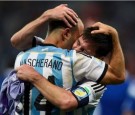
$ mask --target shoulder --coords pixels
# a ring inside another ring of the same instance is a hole
[[[92,58],[92,56],[87,54],[83,52],[76,52],[76,54],[82,56]]]

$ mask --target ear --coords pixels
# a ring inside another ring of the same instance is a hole
[[[71,32],[70,28],[66,28],[66,30],[65,28],[62,34],[63,38],[63,40],[69,40],[71,37]]]

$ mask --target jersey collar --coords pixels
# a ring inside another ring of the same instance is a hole
[[[51,46],[58,47],[53,44],[49,44],[45,43],[47,44],[40,44],[40,46]]]

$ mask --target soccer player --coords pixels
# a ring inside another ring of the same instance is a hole
[[[107,54],[111,51],[112,47],[111,40],[110,36],[102,34],[96,34],[95,36],[91,36],[91,31],[95,29],[91,28],[88,28],[84,30],[83,36],[79,38],[74,45],[74,48],[78,51],[84,52],[83,51],[87,52],[87,54],[93,55],[104,60]],[[103,94],[105,88],[106,87],[100,84],[97,84],[91,81],[86,80],[82,80],[84,81],[79,82],[77,86],[76,85],[72,91],[77,92],[78,92],[78,94],[73,94],[79,97],[79,93],[86,93],[81,91],[82,89],[87,87],[87,90],[90,91],[91,95],[84,96],[86,100],[87,99],[90,101],[87,103],[83,102],[84,105],[88,105],[83,107],[82,107],[78,109],[73,110],[75,111],[69,112],[75,115],[82,115],[90,113],[92,114],[101,97],[102,93]],[[63,91],[59,88],[55,86],[54,85],[53,90],[51,90],[50,89],[50,93],[48,92],[49,97],[51,93],[52,96],[52,91],[53,91],[54,93],[54,89],[57,93],[58,94],[59,90],[61,95],[59,98],[59,99],[63,98],[64,95],[66,95],[65,100],[70,97],[70,100],[74,100],[71,98],[75,98],[74,96],[70,95],[71,91],[70,93],[65,91],[65,90]],[[32,76],[28,76],[31,74],[29,73],[33,73],[32,75],[34,76],[38,75],[36,74],[34,75],[35,72],[31,72],[34,70],[31,68],[30,69],[28,65],[27,67],[23,66],[26,68],[23,68],[30,71],[25,72],[25,77],[29,78]],[[76,99],[75,101],[70,101],[70,103],[66,104],[66,109],[69,106],[74,105],[76,103]],[[58,100],[60,101],[59,104],[64,101],[62,100]],[[81,99],[83,100],[83,95],[81,95]],[[55,96],[58,98],[59,95]],[[54,100],[55,102],[55,98],[53,98]],[[65,113],[63,112],[61,111],[61,113]],[[45,88],[44,91],[46,91]],[[47,86],[49,86],[48,84]],[[90,49],[92,50],[89,50]],[[64,77],[63,78],[64,80]]]
[[[18,43],[20,42],[18,49],[21,49],[21,46],[25,46],[25,50],[26,48],[31,45],[25,45],[32,42],[33,36],[37,34],[39,30],[43,27],[45,22],[52,19],[57,19],[57,18],[61,20],[65,20],[65,16],[67,19],[70,15],[69,21],[72,17],[72,19],[71,23],[77,24],[76,26],[72,28],[68,28],[63,22],[64,21],[50,21],[50,24],[48,34],[44,42],[44,44],[52,44],[57,46],[58,47],[64,48],[67,47],[66,49],[71,49],[73,44],[83,32],[83,24],[80,19],[74,17],[76,16],[71,16],[71,13],[74,14],[76,13],[72,13],[71,9],[67,8],[65,5],[61,5],[57,7],[53,9],[51,9],[43,13],[40,17],[28,24],[26,26],[16,33],[15,33],[11,39],[12,44],[17,48]],[[112,29],[113,33],[112,36],[113,40],[113,44],[117,46],[115,47],[117,48],[113,49],[113,53],[111,57],[110,63],[107,70],[106,74],[104,77],[101,81],[101,83],[109,84],[109,83],[113,84],[112,83],[116,84],[117,83],[123,82],[125,74],[125,70],[124,59],[120,44],[119,42],[118,35],[117,31],[114,29]],[[99,76],[97,78],[92,76],[90,79],[88,74],[87,75],[88,79],[89,79],[96,81],[97,81]],[[92,26],[94,27],[99,26],[99,30],[102,25],[103,24],[97,23]],[[102,30],[98,31],[98,30],[96,30],[92,32],[94,34],[100,32],[102,32]],[[106,34],[111,34],[108,32],[103,32]],[[115,65],[119,64],[120,67],[119,68]],[[74,21],[73,23],[73,20],[76,20],[76,22]],[[105,66],[103,61],[103,66]],[[59,17],[64,17],[64,19],[62,18]],[[79,54],[77,53],[77,55],[81,55]],[[63,10],[60,9],[64,8],[63,9]],[[57,36],[57,40],[56,38]]]
[[[19,64],[24,64],[26,61],[26,63],[34,66],[35,64],[39,67],[44,66],[42,65],[43,63],[46,67],[49,66],[52,68],[53,67],[55,67],[55,69],[59,70],[63,64],[63,63],[59,61],[61,60],[55,60],[57,61],[53,60],[55,61],[53,62],[58,64],[52,65],[53,63],[48,57],[48,60],[44,60],[44,58],[41,62],[33,57],[34,55],[31,56],[31,59],[29,56],[28,61],[25,56],[26,56],[28,55],[24,55],[24,60],[20,62],[21,63]],[[58,44],[54,44],[58,46],[56,47],[60,47],[64,48],[66,47],[70,49],[71,48],[70,43],[73,44],[72,42],[74,41],[69,41],[69,37],[71,37],[71,32],[70,34],[68,33],[70,29],[68,29],[62,26],[62,28],[60,25],[60,30],[55,28],[60,35],[63,35],[62,38],[63,38],[61,42],[57,41],[58,42],[54,41]],[[20,32],[19,31],[19,36],[20,34],[23,39],[24,35],[26,37],[25,35],[21,34],[20,33],[27,32],[26,35],[30,35],[28,30],[30,29],[26,28],[29,26],[25,26],[27,27]],[[77,55],[81,57],[77,57],[79,58],[85,57],[84,61],[85,65],[86,63],[85,61],[87,60],[87,64],[91,59],[92,58],[89,58],[80,54],[77,54]],[[81,79],[80,77],[83,77],[78,75],[82,74],[76,72],[80,72],[84,70],[77,71],[76,68],[74,69],[78,76],[80,76],[77,78],[75,78],[75,82],[76,80],[77,82]],[[64,88],[70,88],[74,85],[73,84],[72,85],[70,81],[68,86],[68,84],[66,84],[66,82],[69,82],[67,81],[63,83],[65,83],[65,84]],[[114,42],[118,51],[119,50],[122,51],[119,48],[119,44],[115,43],[117,42],[117,40],[112,41]],[[54,33],[55,37],[56,35],[61,38],[60,36],[59,36],[53,31],[50,33],[49,34],[50,39]],[[45,46],[42,50],[42,46],[39,48],[42,52],[44,49],[44,52],[48,52],[48,48],[47,50]],[[61,80],[57,80],[57,79],[60,79],[58,78],[54,80],[56,80],[55,82],[57,86],[58,85],[61,86],[61,82],[57,82]],[[48,47],[50,51],[49,52],[53,53],[51,49],[52,48],[54,47],[51,46],[47,46],[47,49]],[[40,74],[43,74],[40,69],[35,67]],[[30,49],[28,52],[27,50],[27,54],[32,54],[34,50],[33,49],[32,53]],[[59,49],[57,49],[57,51],[60,50],[60,54],[61,52],[61,50],[64,54],[65,50]],[[115,77],[113,71],[109,76],[114,75],[111,77],[114,77],[115,79],[116,75]],[[93,77],[92,75],[92,80],[95,80],[94,75],[96,78],[96,74],[95,72]],[[77,52],[72,51],[68,51],[69,53],[73,53],[72,52],[76,55],[76,53]],[[19,60],[22,55],[23,57],[23,54],[21,54],[19,55],[17,60],[18,60]],[[117,77],[118,82],[117,80],[117,83],[123,80],[121,78],[119,79]],[[58,53],[57,55],[57,52],[54,59],[58,56],[61,55]],[[37,89],[42,89],[39,85],[35,87],[39,88]],[[110,81],[101,81],[103,82],[110,83]],[[115,80],[113,78],[113,82],[115,82],[116,84],[116,78]],[[41,53],[41,55],[39,57],[44,55],[45,57],[45,55]],[[85,77],[86,75],[87,77],[87,74],[83,73]],[[63,59],[62,57],[62,61],[64,58],[66,59],[65,55]],[[99,64],[103,64],[104,67],[104,65],[101,60],[101,63]],[[72,77],[72,79],[70,78],[71,81],[73,79],[74,82],[74,79]],[[66,42],[64,45],[61,43]],[[114,53],[116,53],[115,49],[113,52]],[[112,59],[113,61],[114,55],[111,56],[113,57]],[[117,64],[120,64],[122,67],[121,62],[119,63]],[[120,55],[118,56],[121,56],[121,52],[119,53]],[[90,75],[89,77],[89,74],[87,78],[89,79]],[[40,85],[46,85],[41,83]],[[39,21],[39,20],[37,21],[41,22],[44,20]],[[49,56],[52,57],[51,53]],[[46,74],[47,78],[49,75]],[[103,72],[103,68],[102,70],[101,74]],[[37,23],[38,26],[36,27],[40,27],[39,26]],[[37,25],[34,23],[35,25],[33,26]],[[33,27],[32,29],[35,27],[31,26]],[[74,36],[75,38],[77,37],[75,36]],[[54,42],[53,40],[52,38],[53,43]],[[56,48],[52,49],[54,50]],[[82,58],[81,61],[83,61]],[[17,61],[17,64],[18,62],[20,61]],[[81,63],[82,65],[84,64],[82,63]],[[114,70],[116,69],[114,68],[113,68]],[[56,74],[58,72],[57,70]],[[66,75],[70,76],[68,74]],[[38,79],[38,78],[39,77],[35,78]],[[59,31],[62,30],[64,31]],[[53,39],[56,40],[58,39]],[[93,69],[92,71],[94,72]],[[31,27],[30,25],[29,27]],[[96,30],[95,32],[97,32]],[[57,38],[56,36],[55,38]],[[60,38],[59,40],[61,40]],[[119,61],[121,60],[117,60]],[[98,62],[97,60],[96,62]],[[113,65],[112,63],[111,65]],[[68,67],[67,69],[69,69]],[[82,69],[84,69],[83,67]],[[121,75],[119,76],[121,77]],[[107,78],[108,79],[108,75]],[[68,80],[69,78],[68,76]],[[54,96],[56,96],[55,94]],[[77,36],[77,33],[76,34]],[[23,38],[22,36],[23,35]],[[49,41],[50,43],[50,40]],[[27,79],[28,81],[28,78]],[[97,81],[97,78],[96,79]]]

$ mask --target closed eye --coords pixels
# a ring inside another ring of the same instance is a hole
[[[77,40],[77,45],[80,46],[80,42],[81,41]]]

